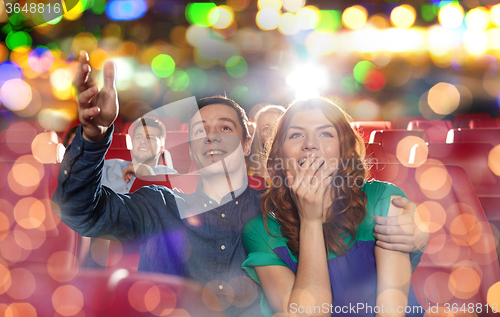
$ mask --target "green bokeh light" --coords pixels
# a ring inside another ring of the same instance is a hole
[[[421,7],[421,15],[424,20],[428,22],[433,21],[436,17],[439,11],[439,7],[436,6],[431,4],[423,4]]]
[[[213,3],[191,3],[187,5],[185,13],[187,19],[190,24],[195,24],[204,27],[209,27],[208,14],[211,9],[217,6]]]
[[[359,89],[359,83],[355,80],[353,76],[346,76],[341,80],[341,84],[343,88],[343,92],[349,95],[355,95],[358,93]]]
[[[21,31],[17,32],[10,32],[7,36],[5,41],[7,46],[10,50],[13,50],[19,47],[30,47],[32,43],[32,39],[30,35],[28,33]]]
[[[320,10],[320,21],[315,30],[320,31],[334,31],[339,30],[342,26],[341,15],[343,14],[338,10]]]
[[[22,14],[20,13],[13,13],[9,18],[9,23],[13,25],[19,25],[24,21],[28,19]]]
[[[246,75],[248,71],[248,66],[246,61],[243,57],[239,56],[234,56],[230,58],[229,58],[227,62],[226,63],[226,68],[227,72],[231,77],[236,78],[240,78]]]
[[[6,25],[2,27],[1,31],[5,34],[9,34],[8,33],[12,32],[12,25],[9,23],[6,24]]]
[[[168,55],[164,54],[160,54],[154,58],[151,65],[153,73],[158,77],[162,78],[166,78],[173,74],[175,70],[175,61]]]
[[[233,88],[230,93],[230,98],[238,102],[242,101],[240,100],[245,100],[247,96],[249,91],[247,87],[245,86],[237,86]]]
[[[202,91],[206,87],[207,81],[207,76],[205,72],[201,69],[196,67],[190,67],[190,68],[186,70],[186,72],[189,76],[192,89],[191,89],[193,93]]]
[[[355,66],[353,70],[354,79],[358,82],[364,84],[365,82],[365,78],[368,72],[376,67],[370,62],[368,61],[359,61]]]
[[[100,15],[104,13],[105,11],[106,1],[104,0],[93,0],[91,8],[93,13],[97,15]]]
[[[175,70],[175,71],[167,80],[167,84],[170,88],[172,90],[177,92],[182,91],[188,88],[190,82],[190,78],[188,74],[183,70],[179,68]]]

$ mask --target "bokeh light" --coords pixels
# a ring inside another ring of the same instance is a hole
[[[34,229],[38,228],[42,225],[45,220],[47,216],[47,212],[42,202],[34,197],[28,197],[20,200],[16,205],[14,209],[14,217],[16,221],[22,228],[29,229]],[[36,169],[26,164],[23,165],[25,166],[19,165],[22,168],[27,168],[29,173],[30,172],[38,174]],[[32,186],[35,184],[29,184]]]
[[[336,10],[320,10],[320,19],[318,24],[316,28],[317,31],[334,31],[339,30],[342,26],[342,15],[340,11]]]
[[[300,26],[295,15],[289,12],[285,13],[281,17],[279,25],[279,31],[285,35],[292,35],[298,33],[300,30]]]
[[[358,29],[362,28],[365,24],[367,20],[368,16],[367,10],[362,6],[358,5],[357,5],[350,7],[345,10],[342,15],[342,21],[345,26],[350,29]]]
[[[444,115],[448,115],[457,109],[459,105],[460,101],[460,94],[458,90],[454,85],[447,83],[442,82],[433,86],[429,91],[427,100],[429,105],[434,112],[438,114]]]
[[[500,145],[497,145],[489,152],[488,157],[488,165],[491,171],[498,176],[500,176]]]
[[[475,31],[485,31],[488,26],[490,22],[490,15],[487,9],[483,7],[477,7],[475,8],[470,10],[465,17],[465,22],[468,28],[469,29]]]
[[[282,0],[258,0],[257,3],[258,8],[261,10],[267,8],[271,8],[277,11],[279,11],[281,8],[283,4]]]
[[[224,29],[228,27],[233,23],[234,19],[234,14],[232,10],[229,6],[222,5],[214,8],[209,11],[208,17],[209,25],[216,29]]]
[[[456,3],[452,3],[443,6],[439,11],[438,18],[440,23],[444,28],[451,29],[459,27],[462,23],[464,18],[464,10],[460,4]]]
[[[33,293],[36,288],[36,281],[34,275],[28,270],[24,268],[13,268],[10,272],[12,283],[8,290],[7,289],[7,294],[11,297],[17,300],[23,300],[29,298]]]
[[[59,143],[57,135],[53,130],[49,132],[43,132],[37,135],[34,139],[31,145],[32,154],[36,159],[42,163],[47,164],[56,163],[58,160],[58,147]]]
[[[446,213],[443,207],[439,203],[432,201],[426,201],[419,205],[418,205],[415,216],[415,223],[419,229],[423,232],[435,233],[443,227],[445,223],[446,219]]]
[[[59,99],[64,100],[71,98],[72,94],[71,90],[72,86],[73,75],[67,68],[61,68],[56,70],[51,74],[50,79],[50,83],[51,83],[54,96]]]
[[[0,87],[7,81],[13,79],[22,79],[23,75],[21,70],[17,64],[10,62],[4,62],[0,64]]]
[[[161,78],[165,78],[173,74],[175,70],[175,62],[171,56],[164,54],[159,54],[159,55],[155,57],[152,61],[151,66],[153,72],[156,76]]]
[[[190,83],[190,78],[189,76],[184,70],[180,69],[176,69],[174,73],[169,77],[167,81],[167,85],[174,91],[180,91],[184,90],[188,88]]]
[[[23,31],[19,31],[15,32],[9,32],[6,37],[5,42],[7,46],[10,50],[15,50],[21,48],[28,48],[32,45],[32,40],[31,36],[27,33]]]
[[[57,288],[54,292],[52,296],[52,304],[56,312],[64,316],[71,316],[75,315],[81,311],[83,307],[84,303],[84,298],[82,292],[76,287],[72,285],[64,285]]]
[[[490,14],[491,22],[493,22],[497,27],[500,26],[500,4],[498,4],[493,6],[492,6],[490,10]]]
[[[30,85],[21,79],[16,78],[7,81],[0,87],[1,97],[2,103],[8,108],[13,111],[22,110],[31,102],[32,96],[31,89]]]
[[[486,53],[488,49],[488,37],[485,32],[468,30],[464,33],[463,44],[466,51],[468,53],[471,55],[480,55]]]
[[[500,311],[499,309],[500,307],[500,282],[497,282],[491,286],[488,290],[487,295],[487,302],[490,307],[492,311],[496,313]]]
[[[208,15],[211,10],[217,6],[213,3],[189,3],[186,7],[185,15],[187,19],[190,24],[194,24],[203,27],[208,27],[209,25]]]
[[[416,136],[407,136],[400,141],[397,145],[396,152],[396,157],[400,163],[406,166],[414,166],[412,161],[412,151],[415,146],[422,147],[426,147],[425,141],[421,138]]]
[[[234,56],[230,58],[229,58],[226,63],[226,70],[229,75],[234,78],[240,78],[246,75],[248,71],[248,66],[246,61],[243,57],[239,56]]]
[[[300,29],[304,30],[308,30],[316,28],[318,26],[320,19],[320,12],[316,7],[312,6],[307,6],[298,10],[296,14],[297,22],[299,25]]]
[[[451,190],[452,182],[451,178],[445,166],[430,166],[422,165],[416,168],[415,178],[420,187],[421,191],[430,199],[440,199],[444,197],[449,194]]]
[[[91,33],[83,32],[85,33],[80,33],[76,35],[73,39],[72,45],[72,49],[77,55],[80,51],[85,50],[87,53],[92,54],[94,50],[96,50],[98,46],[98,43],[96,37]]]
[[[258,27],[263,30],[271,30],[275,29],[279,26],[280,20],[280,16],[279,11],[273,8],[266,8],[259,10],[259,11],[256,16],[256,22]]]
[[[481,278],[478,274],[473,268],[467,267],[458,267],[454,268],[449,278],[448,287],[453,295],[458,298],[466,299],[470,298],[477,293],[478,290],[481,283]]]
[[[306,1],[304,0],[283,0],[283,8],[288,11],[293,12],[295,12],[302,8],[305,5]]]
[[[108,17],[113,20],[124,21],[139,19],[146,14],[148,8],[148,4],[146,0],[112,0],[106,3],[105,11]]]
[[[415,21],[416,17],[416,12],[414,8],[410,5],[402,5],[393,9],[390,16],[390,19],[393,25],[399,28],[403,28],[405,29],[411,27]]]
[[[63,110],[59,110],[47,108],[40,111],[38,115],[38,120],[41,126],[47,130],[58,131],[58,132],[66,130],[67,127],[71,121],[72,118],[70,116],[67,112]],[[49,158],[51,155],[49,153]],[[41,153],[36,153],[39,154]]]
[[[67,251],[57,251],[52,254],[49,258],[47,262],[47,270],[49,274],[55,281],[62,282],[68,282],[72,280],[77,275],[79,271],[78,266],[78,261],[75,256],[71,253]]]
[[[50,50],[42,47],[39,47],[30,52],[28,59],[28,62],[32,70],[38,73],[43,73],[49,71],[52,67],[54,63],[54,56]]]

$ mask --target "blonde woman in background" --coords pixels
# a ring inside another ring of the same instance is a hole
[[[255,176],[259,176],[265,178],[269,185],[269,176],[266,168],[266,164],[264,163],[265,155],[264,151],[266,142],[272,133],[275,124],[285,111],[285,107],[273,105],[268,105],[259,110],[256,115],[256,126],[251,148],[251,154],[247,158],[247,169],[248,175]]]

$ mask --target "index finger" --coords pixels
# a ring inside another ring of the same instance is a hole
[[[92,79],[90,78],[89,77],[90,71],[89,58],[87,52],[82,50],[79,54],[79,62],[76,75],[74,79],[73,83],[75,87],[79,93],[83,91],[92,83]]]

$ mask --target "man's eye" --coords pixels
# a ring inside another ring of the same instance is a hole
[[[231,128],[227,126],[223,126],[222,129],[224,131],[232,131],[232,129]]]
[[[205,130],[204,129],[200,129],[196,131],[195,134],[196,135],[200,134],[204,134],[205,132]]]

